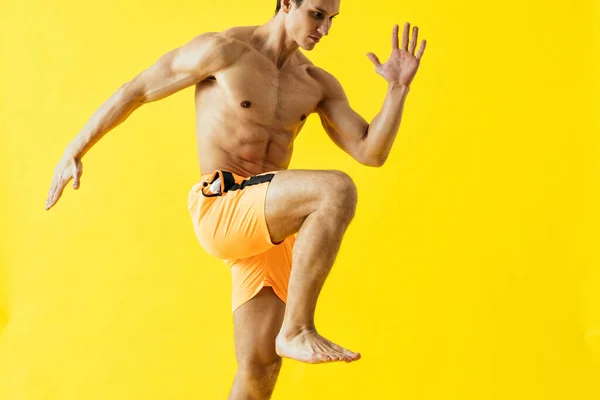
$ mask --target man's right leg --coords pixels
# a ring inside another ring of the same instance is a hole
[[[286,309],[283,325],[276,339],[276,348],[279,355],[304,362],[315,363],[331,361],[354,361],[360,359],[360,354],[349,351],[329,341],[318,334],[314,323],[314,317],[317,300],[326,278],[336,258],[344,233],[354,215],[357,199],[356,188],[349,176],[339,171],[322,171],[284,170],[277,173],[270,184],[267,193],[265,211],[268,228],[273,242],[280,242],[294,233],[298,233],[293,250]]]

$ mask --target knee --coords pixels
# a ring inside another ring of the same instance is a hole
[[[330,171],[329,183],[326,194],[327,194],[324,204],[332,208],[333,213],[331,215],[341,216],[347,219],[352,219],[354,215],[357,203],[357,189],[351,177],[342,171]]]

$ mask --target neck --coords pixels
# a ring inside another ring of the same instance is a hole
[[[274,62],[278,69],[281,69],[296,51],[299,47],[295,40],[287,34],[285,27],[285,22],[283,12],[280,12],[270,20],[256,29],[252,36],[252,41],[254,45],[270,59]]]

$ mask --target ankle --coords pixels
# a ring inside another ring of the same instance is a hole
[[[280,330],[279,335],[284,339],[292,339],[303,333],[311,331],[316,331],[314,322],[304,322],[288,321],[284,321]]]

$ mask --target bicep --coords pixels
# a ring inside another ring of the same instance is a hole
[[[222,58],[216,56],[218,51],[218,40],[213,35],[205,34],[197,37],[188,43],[163,55],[152,65],[126,84],[127,88],[131,95],[143,103],[153,102],[159,100],[197,83],[214,73],[216,69],[220,68],[219,62]]]
[[[346,96],[341,86],[337,81],[330,84],[325,97],[319,105],[317,111],[323,126],[328,135],[336,145],[360,162],[363,154],[363,143],[366,136],[369,125],[365,119],[352,109]]]

